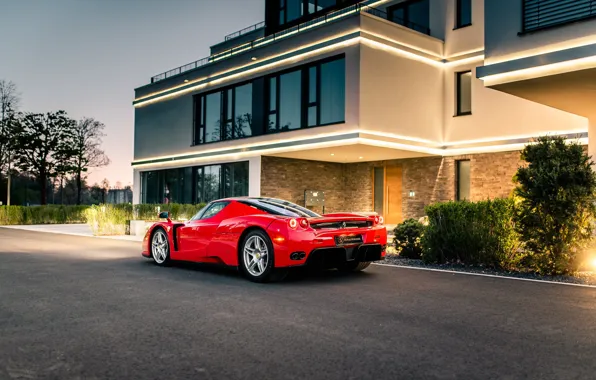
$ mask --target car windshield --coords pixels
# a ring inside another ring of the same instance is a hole
[[[290,202],[272,198],[251,198],[240,201],[246,204],[256,207],[262,210],[275,215],[282,215],[290,217],[320,217],[320,215],[306,208]]]

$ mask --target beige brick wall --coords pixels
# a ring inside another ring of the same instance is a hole
[[[348,164],[342,164],[271,157],[262,157],[261,188],[262,195],[285,199],[302,205],[304,201],[304,189],[325,191],[326,203],[326,212],[347,211],[372,211],[373,183],[372,171],[375,166],[402,165],[402,210],[404,218],[424,216],[424,207],[435,202],[454,200],[456,192],[455,175],[455,161],[461,159],[469,159],[471,163],[470,196],[472,201],[509,196],[514,187],[512,178],[520,165],[519,151],[492,153],[446,157],[431,157]],[[414,197],[409,196],[410,191],[416,192]]]

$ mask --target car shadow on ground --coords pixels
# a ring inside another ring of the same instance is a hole
[[[311,284],[336,283],[373,280],[378,275],[375,273],[371,273],[370,268],[361,272],[356,272],[346,273],[333,269],[326,270],[304,267],[297,267],[293,268],[289,268],[287,276],[283,280],[269,283],[278,285],[299,284]],[[187,262],[172,262],[166,269],[170,269],[184,271],[202,273],[218,276],[224,278],[250,282],[250,280],[244,277],[236,268],[223,265]],[[148,266],[156,266],[153,262],[148,260],[145,264]]]

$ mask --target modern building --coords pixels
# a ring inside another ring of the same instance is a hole
[[[318,210],[379,212],[391,224],[422,215],[425,205],[439,201],[507,196],[513,188],[512,177],[520,164],[519,151],[533,137],[549,133],[576,138],[587,144],[588,121],[586,114],[552,101],[541,101],[540,86],[504,85],[494,80],[525,64],[541,65],[541,57],[516,65],[516,56],[533,36],[519,36],[521,0],[485,0],[467,0],[355,1],[351,0],[266,0],[265,22],[232,34],[211,48],[211,56],[153,77],[150,83],[135,90],[134,203],[198,203],[226,196],[275,196]],[[562,101],[574,105],[557,83],[567,79],[555,79],[548,84]],[[525,0],[523,7],[552,6],[553,0]],[[588,22],[575,28],[594,37],[595,24]],[[554,47],[562,44],[550,37]]]

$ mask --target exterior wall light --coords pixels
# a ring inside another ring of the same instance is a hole
[[[409,193],[409,197],[415,197],[415,191],[412,191],[412,189]]]

